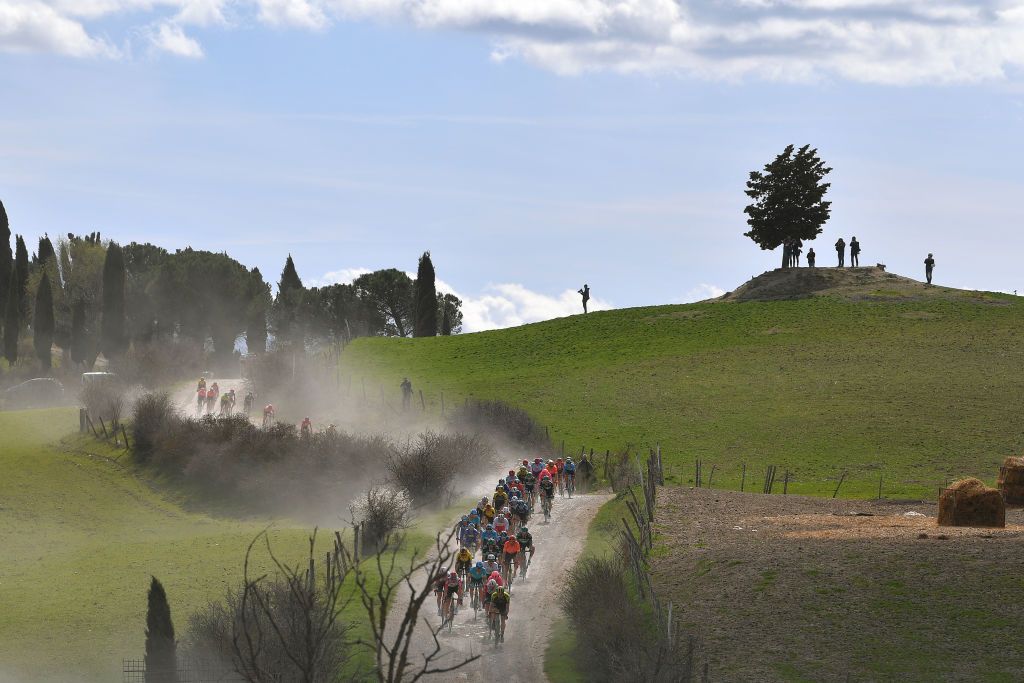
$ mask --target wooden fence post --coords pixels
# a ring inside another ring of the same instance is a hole
[[[443,391],[441,391],[440,394],[441,407],[441,411],[442,415],[444,415],[446,410],[444,396]]]
[[[741,487],[741,492],[745,491],[744,490],[745,484],[745,479],[746,467],[745,463],[742,463]]]
[[[424,413],[425,411],[425,402],[424,395],[422,389],[420,389],[419,392],[419,396],[421,400],[421,408]]]

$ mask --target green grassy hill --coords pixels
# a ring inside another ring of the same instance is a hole
[[[439,410],[442,391],[450,404],[467,396],[504,398],[529,410],[571,448],[619,449],[629,444],[643,449],[660,441],[671,478],[678,483],[692,479],[694,459],[704,460],[705,479],[715,465],[714,486],[739,488],[742,462],[748,464],[747,489],[760,487],[766,464],[777,464],[779,486],[785,469],[792,471],[790,491],[831,495],[842,470],[849,470],[840,496],[876,496],[881,473],[885,497],[933,497],[948,478],[971,474],[992,481],[1004,456],[1021,452],[1024,441],[1021,407],[1024,396],[1024,302],[1014,296],[930,287],[876,269],[799,271],[766,273],[721,300],[688,305],[647,307],[579,315],[500,331],[429,339],[360,339],[343,353],[342,372],[367,382],[370,400],[379,395],[375,383],[382,382],[397,397],[399,380],[406,375],[425,393],[430,410]]]
[[[179,636],[185,629],[188,614],[212,599],[221,597],[228,585],[238,583],[246,547],[264,524],[221,520],[188,512],[159,495],[110,458],[119,454],[93,438],[60,437],[77,429],[77,410],[60,409],[0,413],[0,679],[22,681],[120,681],[121,658],[141,658],[144,640],[146,594],[151,574],[165,583]],[[272,534],[276,550],[284,558],[305,557],[307,530],[285,528]]]

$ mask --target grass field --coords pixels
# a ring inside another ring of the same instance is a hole
[[[884,497],[933,497],[948,478],[970,473],[992,482],[1002,458],[1024,448],[1024,425],[1019,418],[1024,394],[1024,302],[1013,296],[896,284],[841,289],[834,295],[795,300],[719,302],[628,309],[573,316],[501,331],[425,339],[359,339],[343,353],[342,372],[375,388],[376,381],[394,389],[406,374],[425,394],[429,410],[439,411],[442,391],[449,405],[466,397],[503,398],[527,409],[571,449],[647,448],[661,442],[670,481],[681,484],[692,480],[694,459],[703,459],[705,480],[714,465],[714,487],[740,488],[742,463],[747,465],[746,489],[760,487],[766,465],[777,464],[779,485],[786,469],[791,470],[790,492],[831,495],[843,470],[848,472],[839,497],[876,496],[881,474]]]
[[[0,412],[0,472],[0,607],[0,679],[43,681],[119,681],[122,657],[141,658],[144,638],[146,595],[151,574],[165,583],[177,629],[183,633],[188,614],[211,599],[222,596],[226,587],[240,577],[245,548],[265,523],[222,520],[185,512],[108,459],[118,454],[92,439],[63,436],[77,429],[76,409]],[[301,560],[306,550],[308,529],[281,529],[271,532],[275,548],[281,556]]]

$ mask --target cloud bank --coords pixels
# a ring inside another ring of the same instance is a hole
[[[255,24],[295,30],[324,30],[341,21],[371,21],[407,24],[425,30],[457,30],[487,35],[492,42],[492,60],[518,59],[561,74],[597,71],[668,73],[711,79],[761,78],[770,80],[803,81],[832,78],[883,84],[976,82],[1017,76],[1024,65],[1024,0],[0,0],[0,51],[56,53],[73,57],[119,57],[129,52],[96,35],[103,19],[145,20],[140,32],[154,49],[190,59],[203,55],[201,45],[185,31],[194,26],[230,28]]]
[[[453,294],[463,300],[463,331],[469,333],[510,327],[582,313],[581,296],[574,290],[568,289],[555,296],[538,292],[516,283],[489,284],[481,294],[473,296],[458,291],[439,278],[435,283],[439,292]],[[371,272],[368,268],[358,267],[329,272],[319,278],[306,282],[307,286],[323,286],[335,283],[349,284],[360,275]],[[598,298],[591,298],[587,308],[591,311],[606,310],[613,308],[611,303]],[[407,273],[410,277],[415,278],[415,273]]]

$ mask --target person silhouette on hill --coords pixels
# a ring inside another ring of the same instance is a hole
[[[845,264],[845,250],[846,244],[844,240],[840,237],[835,244],[835,246],[837,253],[838,263],[838,267],[843,267]]]
[[[590,292],[588,284],[584,284],[583,288],[578,291],[582,298],[582,302],[583,308],[585,315],[588,311],[588,303],[590,299]]]
[[[813,268],[815,267],[815,260],[816,256],[813,248],[810,248],[806,256],[808,267]]]
[[[407,410],[410,406],[413,392],[413,388],[410,381],[406,376],[401,383],[403,409]]]
[[[927,257],[924,261],[926,272],[926,279],[928,285],[932,284],[932,274],[935,263],[932,253],[929,253]]]
[[[859,266],[859,261],[858,257],[860,252],[860,245],[855,236],[852,236],[850,244],[851,267],[855,267]]]

